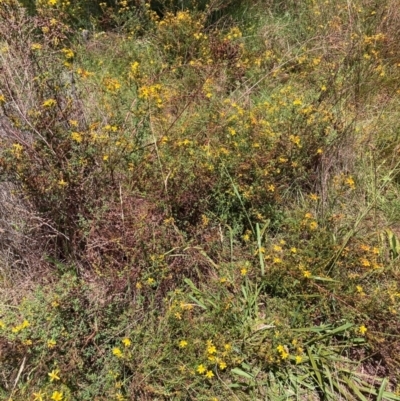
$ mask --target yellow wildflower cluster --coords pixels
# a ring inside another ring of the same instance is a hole
[[[18,333],[26,328],[30,327],[30,325],[29,321],[25,320],[21,323],[22,324],[13,327],[12,330],[13,333]]]

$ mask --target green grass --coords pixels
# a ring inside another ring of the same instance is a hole
[[[0,396],[8,400],[301,400],[399,400],[400,229],[398,207],[399,179],[399,15],[393,0],[374,6],[364,0],[324,2],[231,2],[229,7],[213,1],[207,9],[176,10],[171,3],[161,18],[150,7],[121,2],[85,19],[92,2],[38,3],[37,16],[27,16],[14,0],[0,1],[0,90],[1,124],[0,283]],[[81,27],[91,27],[87,40],[82,36]]]

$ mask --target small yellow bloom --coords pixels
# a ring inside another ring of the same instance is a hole
[[[47,341],[47,347],[51,349],[55,347],[56,345],[56,341],[53,339],[51,339]]]
[[[367,331],[367,327],[366,329],[365,325],[361,325],[358,330],[360,334],[364,336]]]
[[[82,135],[78,132],[72,132],[71,135],[71,139],[79,143],[81,143],[83,139]]]
[[[181,348],[185,348],[188,344],[189,343],[185,340],[181,340],[179,343],[179,347]]]
[[[371,263],[365,258],[361,258],[360,261],[362,266],[365,267],[370,267],[371,265]]]
[[[58,186],[61,188],[65,187],[69,184],[67,182],[62,179],[58,181]]]
[[[317,201],[319,198],[317,194],[310,194],[309,196],[312,201]]]
[[[31,49],[34,50],[40,50],[42,47],[43,46],[39,43],[34,43],[31,45]]]
[[[49,374],[48,372],[49,379],[50,377],[50,382],[51,382],[55,381],[60,380],[59,374],[59,370],[58,369],[54,369],[56,370],[52,370]]]
[[[128,338],[124,338],[122,341],[123,345],[126,347],[130,347],[131,345],[131,340]]]
[[[217,351],[215,346],[211,344],[207,347],[207,353],[210,354],[215,354]]]
[[[303,358],[301,355],[297,355],[295,358],[296,364],[298,364],[302,362]]]
[[[309,226],[311,230],[316,230],[318,227],[318,223],[316,221],[312,221],[314,222],[311,222]]]
[[[198,369],[196,369],[199,374],[203,374],[206,370],[205,366],[202,364],[201,364],[196,368]]]
[[[122,395],[122,393],[121,392],[117,392],[115,396],[116,400],[119,401],[123,401],[127,399]]]
[[[227,365],[224,361],[220,361],[219,364],[219,368],[222,370],[226,369]]]
[[[118,358],[122,358],[123,356],[123,354],[120,348],[116,347],[114,347],[112,351],[113,355],[114,355]]]
[[[293,253],[297,253],[297,248],[293,247],[289,250]]]
[[[54,391],[51,397],[52,400],[55,401],[62,401],[63,399],[63,393],[58,391]]]
[[[37,393],[33,393],[34,399],[34,401],[43,401],[45,394],[40,391]]]
[[[242,268],[241,270],[241,274],[242,276],[246,276],[248,271],[247,268]]]
[[[26,320],[24,320],[21,326],[22,328],[26,328],[30,326],[30,323]]]
[[[303,271],[303,276],[306,278],[310,278],[311,276],[311,272],[307,270]]]
[[[208,370],[205,375],[208,379],[212,379],[210,378],[214,377],[214,375],[212,371]]]
[[[42,103],[42,106],[45,107],[52,107],[57,104],[56,103],[55,99],[51,99],[53,98],[49,99],[48,99]]]
[[[351,189],[355,189],[355,184],[354,180],[351,176],[347,178],[346,178],[345,182],[350,188]]]
[[[293,105],[298,106],[302,105],[302,101],[300,99],[296,99],[293,101]]]

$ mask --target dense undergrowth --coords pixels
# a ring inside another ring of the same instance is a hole
[[[35,2],[0,0],[0,163],[1,185],[0,216],[0,397],[9,400],[309,400],[400,400],[399,176],[400,126],[400,13],[397,0],[269,1],[140,2],[124,1],[115,2],[40,0]]]

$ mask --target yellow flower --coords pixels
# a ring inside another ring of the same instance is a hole
[[[311,225],[309,225],[311,230],[316,230],[318,227],[318,223],[315,221],[314,221],[309,224]]]
[[[71,135],[71,139],[79,143],[81,143],[83,139],[82,135],[78,132],[72,132]]]
[[[122,358],[123,354],[121,350],[119,349],[121,348],[115,347],[114,347],[112,351],[113,352],[113,356],[114,355],[118,358]]]
[[[306,269],[303,273],[303,276],[306,278],[310,278],[311,276],[311,272],[307,270]]]
[[[214,377],[214,375],[212,371],[208,370],[205,375],[208,379],[212,379],[210,378]]]
[[[227,365],[224,361],[220,361],[219,363],[219,367],[222,371],[223,370],[227,367]]]
[[[241,270],[241,274],[242,276],[246,276],[248,271],[247,268],[242,268]]]
[[[205,366],[202,364],[201,364],[196,368],[198,369],[196,369],[199,374],[203,374],[206,370]]]
[[[67,182],[62,179],[58,181],[58,186],[62,188],[67,186],[68,184]]]
[[[293,253],[297,253],[297,248],[293,247],[289,250]]]
[[[365,258],[361,258],[360,261],[362,266],[365,267],[370,267],[371,265],[371,263]]]
[[[34,399],[34,401],[43,401],[43,397],[46,395],[40,391],[37,393],[33,393]]]
[[[138,72],[139,67],[139,63],[136,61],[132,63],[131,62],[130,68],[132,73],[135,74]]]
[[[179,343],[179,347],[181,348],[185,348],[188,344],[189,343],[185,340],[181,340]]]
[[[49,99],[48,99],[42,103],[42,106],[45,107],[52,107],[57,104],[56,103],[55,99],[51,99],[53,98]]]
[[[26,328],[30,326],[30,323],[26,320],[25,319],[21,325],[22,330],[24,328]]]
[[[42,47],[43,46],[39,43],[34,43],[31,45],[31,49],[34,50],[40,50]]]
[[[367,331],[367,327],[366,329],[365,325],[361,325],[358,330],[360,333],[360,334],[364,336]]]
[[[117,401],[124,401],[125,399],[125,397],[121,394],[123,393],[119,392],[117,393],[116,393],[115,397]]]
[[[74,57],[74,52],[70,49],[64,48],[60,51],[62,51],[66,59],[73,59]]]
[[[56,341],[53,339],[51,339],[47,341],[47,347],[51,349],[55,347],[56,345]]]
[[[59,374],[59,370],[58,369],[54,369],[56,370],[52,370],[49,374],[48,372],[49,379],[50,377],[50,382],[51,382],[55,381],[60,380]]]
[[[210,344],[207,347],[207,353],[209,354],[213,354],[217,352],[216,347],[214,345]]]
[[[319,198],[317,194],[310,194],[309,196],[312,201],[317,201]]]
[[[124,338],[122,341],[123,345],[126,347],[130,347],[131,345],[131,340],[128,338]]]
[[[63,393],[58,391],[54,391],[51,397],[52,400],[55,401],[62,401],[63,399]]]
[[[296,364],[298,364],[302,362],[303,358],[301,355],[297,355],[295,358]]]
[[[293,105],[298,106],[302,105],[302,101],[300,99],[296,99],[293,101]]]
[[[351,176],[347,178],[346,178],[345,182],[350,188],[351,189],[355,189],[355,184],[354,180]]]

